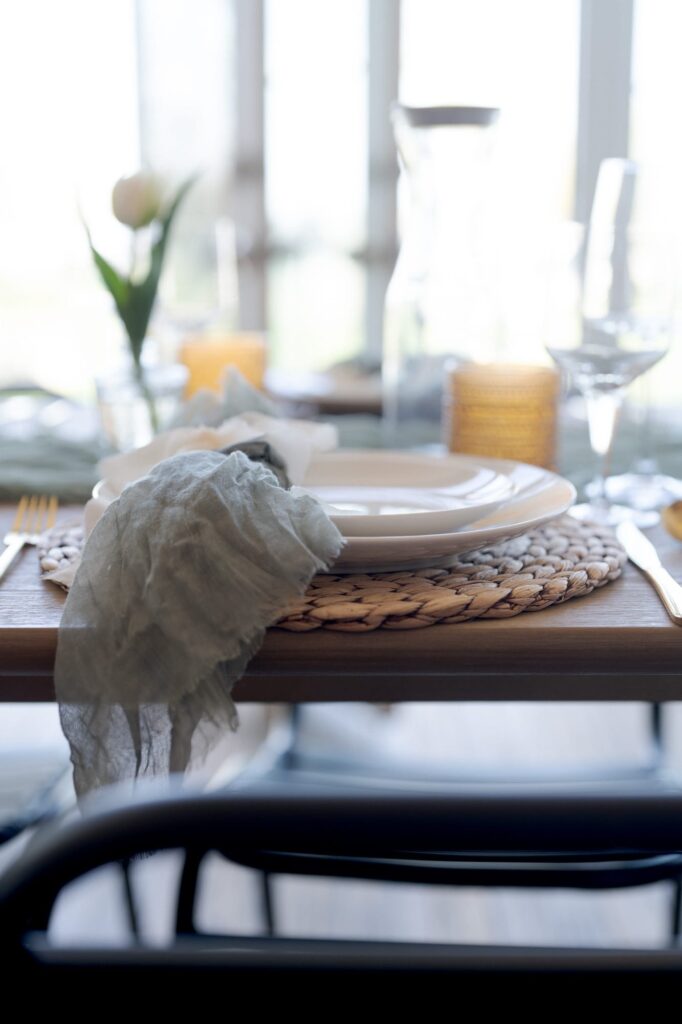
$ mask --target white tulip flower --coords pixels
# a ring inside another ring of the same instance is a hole
[[[159,180],[156,176],[142,171],[127,177],[122,177],[115,184],[112,194],[112,206],[115,217],[123,224],[135,230],[144,227],[152,222],[159,214],[162,204],[162,192]]]

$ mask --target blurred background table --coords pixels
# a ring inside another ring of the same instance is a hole
[[[292,372],[269,370],[266,376],[266,387],[268,392],[277,402],[300,415],[339,415],[362,414],[379,417],[382,410],[381,377],[379,372],[368,373],[350,365],[336,367],[324,372]]]

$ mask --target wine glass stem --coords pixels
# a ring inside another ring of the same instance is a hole
[[[617,417],[623,402],[624,392],[622,388],[606,391],[590,391],[585,394],[586,401],[590,442],[593,451],[599,460],[599,467],[594,482],[595,497],[591,501],[602,507],[607,505],[605,482],[607,458],[611,449]]]

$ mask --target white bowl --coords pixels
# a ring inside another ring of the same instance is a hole
[[[304,489],[319,499],[342,534],[347,537],[392,536],[417,535],[452,532],[492,512],[513,495],[515,486],[508,476],[467,456],[458,455],[432,456],[407,452],[346,450],[326,453],[314,457],[304,477]]]

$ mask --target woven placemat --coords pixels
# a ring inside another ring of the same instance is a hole
[[[508,542],[463,556],[451,568],[352,575],[319,575],[313,579],[304,598],[288,607],[275,627],[301,633],[321,629],[359,633],[379,629],[404,630],[469,621],[476,618],[495,619],[511,617],[527,611],[538,611],[587,594],[619,577],[627,557],[610,530],[564,516]]]
[[[450,568],[348,575],[321,574],[313,579],[304,597],[287,608],[274,627],[300,633],[321,629],[360,633],[380,629],[404,630],[466,621],[477,618],[507,618],[525,611],[537,611],[590,593],[618,577],[627,558],[611,530],[565,516],[509,541],[462,556]],[[84,545],[81,526],[67,523],[42,537],[37,550],[45,577],[67,589]]]

